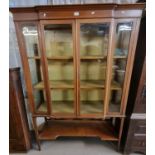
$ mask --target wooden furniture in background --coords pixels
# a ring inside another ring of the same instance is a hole
[[[142,2],[138,4],[100,4],[78,5],[54,6],[39,6],[27,8],[11,8],[10,10],[13,14],[14,19],[25,78],[30,108],[32,113],[33,123],[39,148],[40,150],[40,140],[45,140],[54,139],[60,136],[87,136],[99,137],[103,140],[117,141],[119,147],[125,114],[127,100],[134,57],[142,12],[145,6]],[[45,118],[45,122],[40,126],[37,122],[38,117]]]
[[[146,152],[146,62],[145,58],[146,52],[146,16],[144,15],[141,21],[141,23],[139,37],[136,52],[134,66],[131,83],[129,97],[127,109],[127,117],[124,124],[124,127],[122,143],[124,146],[124,153],[127,154],[135,152],[140,152],[145,154]]]
[[[9,150],[11,153],[16,152],[25,152],[29,150],[31,146],[30,135],[28,125],[27,117],[25,108],[25,104],[24,99],[22,87],[20,77],[20,69],[18,68],[13,68],[9,69]]]

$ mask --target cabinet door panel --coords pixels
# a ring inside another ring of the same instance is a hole
[[[34,105],[35,113],[40,114],[46,114],[49,112],[47,106],[47,99],[45,87],[45,80],[43,72],[43,65],[42,54],[40,48],[38,36],[38,23],[34,22],[30,23],[23,22],[22,24],[21,22],[22,36],[23,34],[24,44],[26,49],[26,53],[29,66],[30,75],[31,77],[32,89],[32,94],[34,98]],[[43,107],[45,108],[42,108]]]
[[[125,22],[121,21],[123,22],[117,22],[116,24],[115,35],[114,41],[115,39],[115,48],[113,52],[112,65],[113,66],[112,71],[110,87],[110,95],[109,100],[108,113],[121,113],[121,107],[123,92],[125,89],[125,84],[124,86],[125,79],[125,75],[128,76],[127,73],[127,65],[129,50],[129,48],[131,36],[133,29],[133,21]],[[116,86],[114,90],[113,86],[113,84],[114,82]]]
[[[59,116],[61,115],[65,117],[67,115],[75,115],[76,111],[76,99],[75,95],[76,91],[76,86],[75,75],[76,73],[74,57],[74,45],[73,47],[74,41],[73,39],[74,35],[74,31],[75,25],[73,28],[74,22],[71,20],[53,20],[55,21],[50,21],[42,22],[42,27],[44,42],[44,51],[46,55],[47,68],[48,74],[48,78],[50,90],[51,104],[51,109],[52,115]]]
[[[79,36],[79,48],[78,56],[80,64],[79,65],[79,92],[80,90],[79,97],[79,115],[83,116],[87,115],[85,116],[100,115],[102,118],[104,114],[105,94],[106,73],[107,69],[107,58],[109,43],[110,29],[111,21],[109,20],[90,20],[86,19],[88,20],[79,20],[78,22]]]

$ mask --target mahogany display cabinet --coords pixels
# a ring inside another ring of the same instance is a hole
[[[20,8],[9,8],[13,15],[24,73],[25,80],[29,102],[29,106],[32,113],[33,126],[34,126],[38,146],[40,150],[40,140],[48,140],[55,139],[60,136],[98,137],[102,140],[113,141],[117,141],[119,147],[122,132],[130,81],[138,35],[140,22],[142,14],[145,4],[141,3],[135,4],[100,4],[78,5],[40,6]],[[38,124],[38,117],[46,118],[43,124]]]

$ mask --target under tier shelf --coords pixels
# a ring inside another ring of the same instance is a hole
[[[105,121],[100,121],[78,120],[51,120],[47,122],[49,123],[45,123],[40,126],[39,133],[39,139],[42,140],[53,140],[61,136],[66,137],[98,137],[102,140],[113,141],[118,141],[118,137],[116,133],[115,132],[114,128],[109,122]]]
[[[105,81],[101,80],[81,80],[80,83],[80,88],[83,89],[92,89],[101,88],[105,88]],[[68,80],[60,81],[52,80],[54,81],[49,81],[50,85],[50,88],[53,89],[72,89],[76,86],[74,86],[74,81]],[[111,90],[119,90],[121,89],[121,85],[118,83],[114,81],[113,81],[111,86]],[[43,81],[40,82],[34,85],[34,89],[44,89],[44,85]]]

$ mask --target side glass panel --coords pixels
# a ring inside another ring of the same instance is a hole
[[[129,22],[125,23],[118,23],[116,29],[116,42],[115,49],[113,57],[113,67],[112,72],[111,89],[109,106],[109,112],[120,112],[122,95],[124,80],[125,76],[127,59],[128,55],[130,39],[132,30],[133,24],[132,22]]]
[[[51,106],[53,115],[54,114],[71,114],[73,115],[75,111],[74,104],[75,100],[74,95],[75,88],[74,84],[75,74],[74,64],[73,51],[73,47],[72,28],[72,24],[49,24],[44,26],[45,43],[46,53],[48,68],[48,76],[50,84],[51,92],[51,101],[52,105]]]
[[[80,114],[103,114],[104,107],[105,89],[105,85],[107,58],[108,47],[109,37],[109,33],[110,23],[83,23],[85,24],[80,24]]]
[[[46,113],[47,111],[47,104],[45,92],[43,75],[42,70],[42,64],[40,55],[40,51],[38,41],[38,36],[37,25],[32,23],[30,24],[23,24],[22,27],[22,32],[24,37],[27,54],[27,55],[29,66],[31,76],[31,80],[33,85],[33,93],[35,104],[35,111],[38,113]]]

